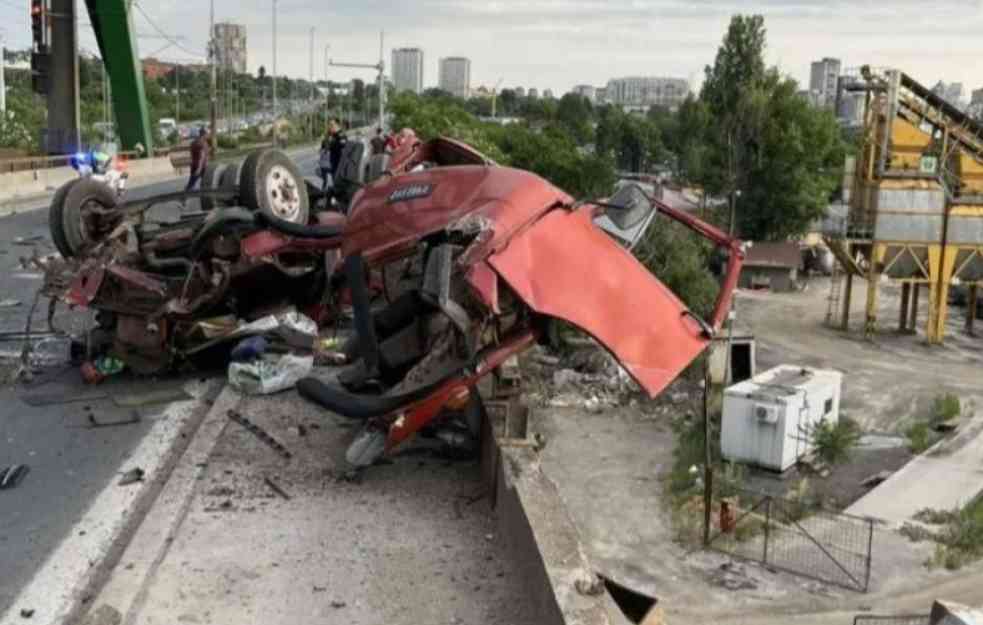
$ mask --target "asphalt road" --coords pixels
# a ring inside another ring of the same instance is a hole
[[[99,387],[84,387],[76,370],[57,358],[30,386],[10,384],[9,375],[17,368],[8,357],[20,349],[20,343],[0,343],[0,355],[7,354],[6,362],[0,357],[0,373],[5,377],[0,392],[0,470],[11,464],[28,464],[31,471],[16,489],[0,491],[0,615],[9,609],[18,593],[69,532],[77,532],[75,525],[90,507],[91,500],[129,467],[126,461],[150,430],[155,419],[167,414],[167,403],[133,408],[118,406],[120,397],[180,387],[184,379],[141,381],[122,375]],[[19,269],[19,258],[55,252],[47,227],[47,205],[0,219],[0,301],[0,318],[0,332],[23,331],[31,302],[42,280],[39,273]],[[179,190],[185,182],[181,179],[131,188],[131,198]],[[314,175],[317,154],[310,149],[292,154],[306,175]],[[142,416],[139,423],[117,427],[90,428],[90,415],[101,423],[131,420],[135,410]],[[74,328],[86,325],[86,313],[65,311],[58,319]],[[35,313],[35,328],[42,328],[46,314],[46,302]],[[50,344],[50,353],[57,354],[65,345]]]

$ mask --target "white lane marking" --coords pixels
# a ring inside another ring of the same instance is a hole
[[[113,478],[95,498],[89,508],[35,574],[0,620],[0,625],[22,625],[26,621],[19,615],[22,609],[35,610],[30,623],[45,625],[58,625],[66,619],[90,581],[99,571],[99,563],[113,547],[118,537],[130,528],[131,513],[149,491],[152,482],[160,478],[174,444],[178,441],[185,426],[205,406],[203,400],[220,380],[205,383],[191,382],[184,388],[194,399],[170,404],[160,419],[156,421],[134,450],[118,468],[118,473],[137,467],[144,469],[147,481],[123,487],[118,485],[118,478]]]

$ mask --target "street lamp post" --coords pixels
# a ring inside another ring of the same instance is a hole
[[[272,17],[273,35],[273,62],[272,85],[272,99],[274,122],[274,135],[276,135],[276,130],[275,125],[278,113],[277,88],[277,8],[278,0],[272,0],[273,13]]]

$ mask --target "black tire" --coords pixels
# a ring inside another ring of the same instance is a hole
[[[230,191],[238,189],[241,169],[242,169],[242,162],[240,161],[227,165],[219,178],[218,188]],[[219,200],[219,204],[226,207],[233,207],[239,205],[238,197],[225,200]]]
[[[201,182],[201,190],[215,190],[221,188],[221,179],[228,166],[223,163],[209,163],[206,167]],[[210,211],[222,205],[222,202],[209,197],[200,197],[201,210],[206,211]]]
[[[308,223],[310,212],[310,204],[304,177],[291,159],[278,150],[261,150],[251,153],[244,162],[240,176],[240,200],[244,206],[272,219],[303,225]],[[290,197],[282,195],[283,187],[272,186],[278,181],[289,186]]]
[[[80,179],[76,178],[65,183],[57,190],[52,199],[49,209],[49,230],[53,243],[60,254],[65,258],[73,256],[72,251],[68,244],[65,236],[63,218],[63,210],[65,199],[69,191]]]
[[[62,218],[64,241],[71,256],[75,256],[83,246],[86,240],[81,225],[81,208],[89,202],[97,202],[107,209],[117,205],[116,193],[104,183],[88,178],[78,180],[68,191],[63,202]]]

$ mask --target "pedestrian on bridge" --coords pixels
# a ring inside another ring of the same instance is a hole
[[[189,180],[185,190],[190,191],[199,186],[208,163],[209,153],[208,129],[204,127],[200,129],[198,137],[193,141],[190,147],[191,161]]]
[[[332,138],[337,132],[337,128],[333,119],[328,125],[320,147],[318,165],[322,183],[322,191],[327,191],[333,184],[333,172],[330,149]]]

